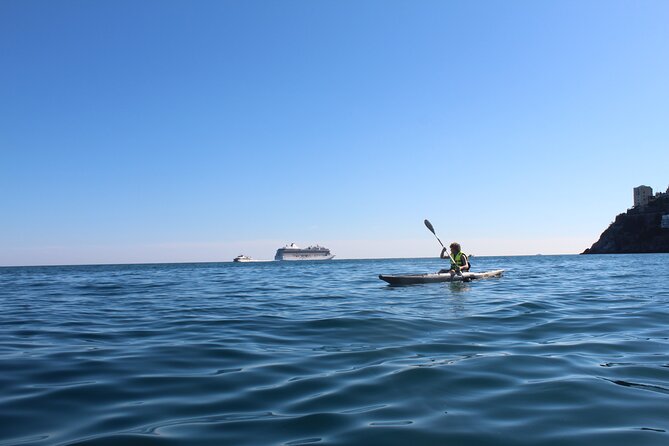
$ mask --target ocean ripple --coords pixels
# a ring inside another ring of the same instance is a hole
[[[436,284],[391,288],[376,278],[379,273],[435,271],[442,266],[438,259],[410,259],[289,263],[148,265],[0,268],[0,445],[249,445],[452,444],[475,445],[669,445],[669,304],[669,255],[646,255],[643,275],[629,275],[627,256],[480,257],[475,265],[482,270],[508,268],[505,277],[463,284]]]

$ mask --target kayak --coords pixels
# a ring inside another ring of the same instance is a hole
[[[504,271],[500,269],[486,272],[465,272],[460,275],[452,275],[449,273],[438,273],[416,274],[394,275],[379,275],[379,278],[392,285],[403,285],[440,282],[455,282],[466,281],[495,277],[500,277]]]

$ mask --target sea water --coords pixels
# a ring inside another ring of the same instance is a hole
[[[439,259],[345,260],[318,262],[226,263],[0,268],[0,445],[536,445],[669,445],[669,255],[629,255],[619,256],[473,257],[474,271],[506,268],[505,276],[468,283],[442,283],[393,287],[378,279],[378,274],[432,272],[445,266]]]

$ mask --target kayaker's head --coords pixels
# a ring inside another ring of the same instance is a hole
[[[455,242],[454,242],[450,244],[450,248],[452,252],[457,253],[461,251],[461,247],[459,243]]]

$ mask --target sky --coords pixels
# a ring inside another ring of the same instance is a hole
[[[663,0],[621,1],[468,1],[324,0],[320,1],[0,0],[0,266],[67,264],[228,261],[240,253],[267,260],[285,243],[326,245],[338,258],[437,257],[441,247],[422,222],[429,218],[442,241],[460,241],[466,254],[489,255],[576,254],[591,246],[615,217],[632,206],[632,188],[643,184],[664,192],[669,184],[669,3]]]

